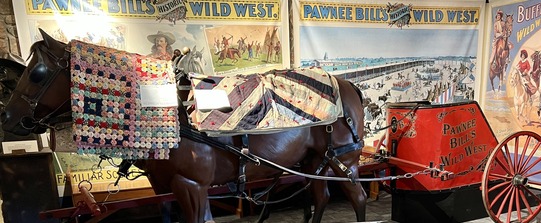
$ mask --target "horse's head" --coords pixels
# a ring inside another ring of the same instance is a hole
[[[513,14],[506,14],[505,23],[510,24],[512,24],[514,20],[513,18]]]
[[[517,69],[516,71],[510,72],[509,77],[509,82],[512,87],[514,87],[520,82],[519,77],[519,73]]]
[[[31,58],[8,102],[0,117],[4,131],[10,132],[19,135],[27,135],[31,133],[43,133],[47,128],[55,123],[50,119],[70,110],[70,105],[69,94],[70,90],[69,59],[69,53],[66,49],[66,44],[59,42],[40,29],[43,40],[33,44],[31,48]]]
[[[504,34],[507,38],[508,37],[512,34],[514,18],[513,20],[513,14],[506,14],[506,17],[504,23]]]

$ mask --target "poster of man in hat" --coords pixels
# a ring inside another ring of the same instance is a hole
[[[147,35],[147,39],[153,44],[151,48],[151,54],[147,55],[158,59],[165,60],[171,60],[173,55],[173,49],[171,45],[175,42],[175,37],[172,33],[168,32],[165,32],[159,31],[155,34]]]

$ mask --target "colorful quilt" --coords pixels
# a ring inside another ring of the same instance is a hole
[[[193,89],[218,89],[226,91],[232,108],[232,112],[223,112],[218,110],[204,111],[196,110],[196,117],[194,122],[200,131],[204,131],[213,136],[231,135],[251,133],[270,133],[294,128],[328,124],[334,122],[337,118],[342,116],[342,106],[336,79],[320,68],[314,68],[279,70],[273,70],[259,74],[228,76],[219,77],[215,76],[208,76],[204,79],[200,78],[192,78]]]
[[[141,103],[140,90],[140,85],[160,85],[175,84],[175,78],[170,61],[159,60],[136,54],[74,40],[70,42],[71,52],[71,93],[73,117],[73,133],[78,153],[102,154],[125,159],[168,159],[169,150],[178,147],[179,142],[178,111],[176,106],[168,107],[143,107]]]

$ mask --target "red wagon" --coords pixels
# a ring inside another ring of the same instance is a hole
[[[391,164],[388,169],[384,169],[387,175],[404,176],[399,180],[388,183],[393,195],[393,220],[402,221],[412,221],[412,219],[425,219],[438,220],[443,218],[455,222],[465,221],[481,217],[487,213],[495,222],[528,222],[534,219],[540,211],[539,206],[541,200],[538,196],[539,190],[541,168],[538,150],[541,145],[541,137],[536,133],[525,131],[514,133],[500,142],[496,138],[477,102],[469,102],[440,105],[432,105],[428,102],[404,102],[387,104],[387,119],[389,127],[376,146],[376,153],[365,151],[362,156],[375,158],[377,164],[373,171],[381,172],[381,163]],[[434,180],[432,174],[420,174],[428,168],[426,164],[440,167],[455,174],[442,176],[442,180]],[[484,206],[486,213],[479,214],[479,210]]]

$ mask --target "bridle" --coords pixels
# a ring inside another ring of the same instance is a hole
[[[27,102],[29,106],[29,113],[24,114],[31,114],[31,116],[23,116],[19,122],[23,128],[32,130],[37,127],[48,128],[54,128],[54,123],[64,122],[59,120],[67,120],[68,117],[71,121],[71,114],[56,117],[60,119],[58,120],[52,120],[53,115],[57,113],[57,111],[70,101],[69,98],[63,102],[60,106],[56,108],[39,120],[35,116],[35,110],[46,91],[50,86],[59,74],[63,71],[68,74],[67,70],[70,64],[69,58],[70,52],[66,49],[62,57],[58,57],[48,50],[43,44],[36,45],[36,46],[31,54],[37,55],[38,61],[28,73],[29,80],[33,83],[41,87],[35,96],[28,96],[19,92],[18,92],[23,100]],[[53,60],[56,66],[54,70],[48,68],[41,53],[44,53],[46,57]]]

